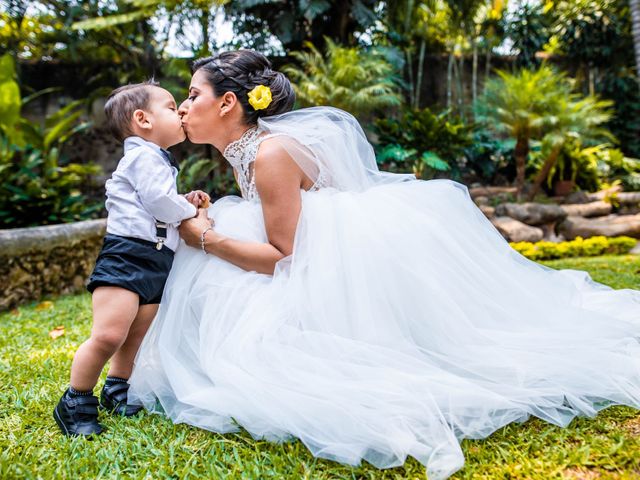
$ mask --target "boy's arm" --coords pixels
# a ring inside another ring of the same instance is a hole
[[[155,158],[145,152],[132,162],[132,182],[140,200],[145,209],[158,220],[166,223],[175,224],[185,219],[194,217],[197,213],[197,208],[183,196],[178,194],[172,173],[161,158]]]

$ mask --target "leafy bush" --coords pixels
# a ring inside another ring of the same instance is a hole
[[[378,110],[401,105],[402,102],[393,67],[382,54],[375,50],[367,51],[360,48],[351,48],[339,46],[326,37],[326,53],[325,57],[312,43],[306,42],[307,51],[292,52],[291,56],[298,61],[300,66],[288,65],[282,69],[293,81],[298,103],[305,106],[330,105],[348,111],[357,117]]]
[[[623,236],[610,238],[602,236],[596,236],[585,239],[578,237],[571,241],[557,243],[546,241],[542,241],[534,243],[528,242],[514,242],[510,244],[514,249],[529,259],[537,261],[542,260],[548,260],[572,257],[591,256],[596,256],[606,254],[626,254],[636,245],[637,240],[632,238]]]
[[[15,71],[11,58],[5,55],[0,62],[0,84],[3,88],[0,98],[0,112],[9,111],[18,112],[12,116],[5,116],[0,127],[0,228],[10,228],[73,221],[91,217],[101,209],[101,204],[89,204],[80,189],[90,176],[99,172],[98,166],[66,163],[60,149],[71,136],[89,127],[88,123],[79,123],[82,105],[79,101],[73,102],[47,118],[43,125],[33,123],[18,115],[22,103],[15,79]],[[4,89],[8,84],[12,87]]]
[[[620,149],[614,148],[608,148],[599,154],[597,165],[599,177],[608,182],[619,180],[624,190],[640,190],[640,160],[632,158],[626,157]]]
[[[515,145],[513,139],[502,139],[496,138],[484,128],[476,128],[472,135],[472,142],[470,146],[465,149],[466,164],[464,170],[466,174],[474,175],[475,179],[484,184],[491,184],[500,183],[500,179],[512,181],[515,176],[515,169],[513,163],[513,150]]]
[[[588,191],[593,191],[601,189],[605,183],[610,183],[616,181],[627,191],[640,189],[640,160],[626,157],[619,148],[614,148],[608,143],[585,147],[578,141],[573,139],[564,143],[558,155],[556,165],[549,175],[547,181],[548,189],[558,180],[567,179],[573,180],[578,188]],[[531,153],[530,166],[538,170],[544,161],[545,149]]]
[[[178,186],[178,191],[183,192],[199,189],[211,194],[213,200],[222,196],[239,193],[232,169],[226,165],[225,159],[219,160],[206,158],[202,158],[197,155],[192,155],[181,161],[179,175],[177,180]]]
[[[471,145],[471,139],[470,128],[460,122],[450,120],[447,112],[436,114],[426,108],[422,110],[405,109],[399,119],[384,118],[375,121],[375,130],[378,136],[377,149],[377,160],[384,170],[405,172],[412,171],[420,178],[430,178],[438,172],[450,171],[453,177],[459,177],[465,161],[465,149]]]

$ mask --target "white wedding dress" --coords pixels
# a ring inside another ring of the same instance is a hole
[[[232,432],[244,427],[253,437],[279,441],[298,437],[314,455],[354,465],[365,460],[380,468],[399,466],[411,455],[425,465],[429,479],[446,478],[464,465],[459,439],[484,437],[506,424],[535,416],[557,425],[566,425],[577,415],[592,416],[609,404],[640,406],[640,291],[606,288],[581,271],[554,271],[518,255],[473,204],[464,185],[448,180],[417,181],[411,177],[378,172],[372,149],[354,118],[338,109],[317,107],[268,118],[228,147],[224,154],[236,170],[244,198],[225,197],[209,208],[219,233],[244,241],[267,242],[259,195],[255,189],[252,164],[261,140],[277,137],[301,167],[316,183],[310,191],[301,191],[302,205],[293,254],[280,262],[273,276],[249,272],[185,244],[178,249],[159,312],[139,351],[131,380],[130,399],[174,420],[217,432]]]

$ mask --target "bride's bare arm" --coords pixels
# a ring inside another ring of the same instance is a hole
[[[266,230],[269,243],[247,242],[236,240],[222,235],[213,230],[205,234],[205,250],[246,270],[269,274],[273,274],[277,262],[292,253],[295,233],[301,207],[300,189],[305,178],[301,170],[288,154],[278,143],[267,140],[262,143],[254,164],[254,173],[256,180],[256,187],[261,199]],[[203,210],[196,218],[181,223],[180,233],[186,243],[200,249],[200,234],[210,225]]]

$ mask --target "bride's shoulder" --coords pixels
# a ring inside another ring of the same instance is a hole
[[[291,158],[287,150],[283,144],[283,140],[282,136],[278,136],[266,135],[264,139],[260,143],[256,155],[256,162],[265,162],[266,160],[273,161],[278,161],[278,159]]]
[[[285,173],[294,174],[300,171],[299,167],[283,144],[283,139],[281,136],[265,138],[259,145],[255,160],[255,167],[256,172],[260,171],[263,175],[256,175],[256,179],[261,177],[264,179],[266,174],[275,174],[280,175]]]

